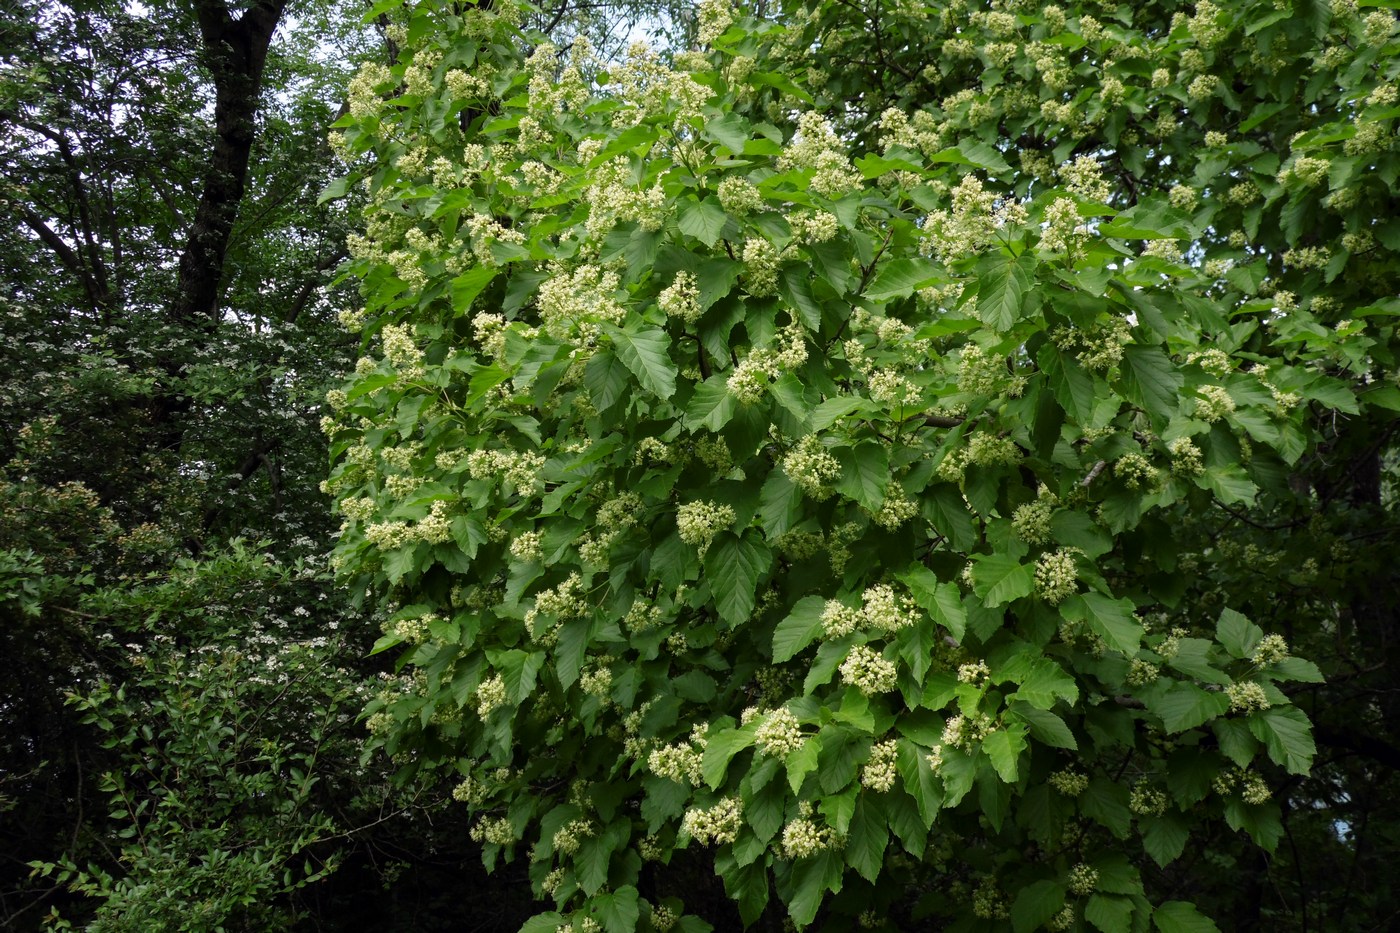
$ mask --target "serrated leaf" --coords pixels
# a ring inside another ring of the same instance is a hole
[[[907,297],[917,290],[938,281],[942,281],[944,276],[939,267],[928,259],[897,259],[884,264],[864,291],[864,296],[876,302],[898,297]]]
[[[1140,824],[1144,848],[1159,866],[1164,868],[1181,855],[1190,834],[1183,819],[1175,813],[1168,813],[1161,816],[1143,818]]]
[[[670,358],[670,337],[660,328],[649,327],[634,331],[628,331],[605,324],[604,329],[612,339],[615,352],[644,388],[660,398],[668,399],[675,393],[677,368]]]
[[[698,201],[683,201],[679,208],[677,224],[681,231],[700,240],[707,246],[712,247],[718,242],[729,218],[717,200],[712,198],[705,198]]]
[[[1122,896],[1096,893],[1090,897],[1085,909],[1085,919],[1104,933],[1130,933],[1132,915],[1134,907],[1132,899]]]
[[[1251,656],[1264,634],[1261,628],[1249,621],[1246,617],[1234,610],[1227,608],[1222,611],[1217,622],[1216,633],[1217,641],[1235,658],[1243,659]]]
[[[987,755],[1001,780],[1008,784],[1014,784],[1018,778],[1018,759],[1025,746],[1025,741],[1023,735],[1008,729],[997,729],[986,736],[982,743],[982,749]]]
[[[1054,712],[1023,703],[1017,703],[1011,707],[1011,712],[1027,724],[1032,737],[1046,745],[1077,751],[1078,745],[1073,734],[1065,722]]]
[[[1219,933],[1219,929],[1213,921],[1200,913],[1194,905],[1183,901],[1169,901],[1156,907],[1153,913],[1153,923],[1161,933]]]
[[[451,284],[451,301],[454,314],[460,316],[467,313],[475,299],[496,276],[500,270],[500,266],[490,265],[478,265],[455,277]]]
[[[1184,381],[1182,374],[1160,348],[1148,346],[1129,346],[1124,351],[1121,369],[1124,395],[1133,403],[1155,418],[1168,419],[1176,409],[1180,391]]]
[[[855,447],[838,448],[831,452],[842,465],[842,474],[836,484],[837,490],[872,511],[878,511],[883,502],[886,487],[889,481],[889,453],[885,445],[874,443],[862,443]]]
[[[702,773],[706,784],[713,790],[724,784],[730,762],[739,752],[751,746],[754,741],[753,728],[719,730],[707,736],[702,765]]]
[[[1005,552],[980,557],[975,561],[972,571],[974,590],[987,607],[994,608],[1031,594],[1034,589],[1034,565],[1023,564],[1020,557]]]
[[[776,626],[773,637],[773,661],[779,664],[789,660],[818,638],[822,631],[821,619],[826,600],[819,596],[808,596],[798,601],[789,615]]]
[[[1189,683],[1179,682],[1171,685],[1169,690],[1147,701],[1148,709],[1163,719],[1163,727],[1170,733],[1177,733],[1200,726],[1213,719],[1226,713],[1230,706],[1225,693],[1208,691]]]
[[[1027,292],[1033,287],[1034,256],[1027,252],[1014,257],[1001,253],[989,253],[978,262],[974,272],[978,280],[977,309],[979,317],[989,326],[999,333],[1009,330],[1021,316]]]
[[[1135,656],[1141,642],[1144,629],[1133,614],[1134,604],[1129,598],[1115,600],[1101,593],[1090,592],[1069,597],[1060,606],[1062,616],[1071,621],[1086,621],[1093,632],[1103,639],[1112,647],[1130,657]]]
[[[1294,706],[1271,708],[1251,715],[1248,721],[1251,732],[1266,745],[1271,759],[1291,773],[1302,775],[1309,772],[1316,750],[1310,722],[1305,714]]]
[[[1022,887],[1012,904],[1010,914],[1015,933],[1031,933],[1040,929],[1063,908],[1065,899],[1065,887],[1060,883],[1046,878]]]
[[[806,776],[816,770],[823,743],[819,735],[808,738],[795,750],[789,753],[785,761],[785,767],[789,786],[793,794],[799,793]]]
[[[846,839],[845,851],[847,863],[863,877],[873,883],[878,879],[884,863],[884,855],[889,839],[889,831],[882,814],[873,803],[873,798],[865,796],[858,801],[850,823]]]
[[[940,582],[932,571],[921,565],[914,565],[898,577],[909,589],[912,597],[919,606],[929,613],[934,620],[948,630],[955,640],[961,642],[965,634],[967,615],[961,600],[961,594],[956,584]]]
[[[715,606],[722,621],[732,627],[745,622],[751,614],[755,601],[755,593],[758,581],[771,565],[772,555],[767,546],[748,534],[742,538],[728,532],[718,535],[707,551],[704,562],[705,576],[709,583]]]
[[[701,132],[702,136],[724,146],[736,155],[743,153],[745,145],[752,132],[752,125],[741,114],[730,111],[718,117],[706,119]]]
[[[697,385],[686,407],[685,418],[686,427],[692,430],[704,426],[713,432],[719,431],[733,416],[737,402],[728,389],[726,374],[717,374]]]

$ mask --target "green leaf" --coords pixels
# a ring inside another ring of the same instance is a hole
[[[1288,706],[1272,708],[1250,715],[1248,721],[1251,732],[1266,745],[1271,759],[1291,773],[1303,775],[1309,772],[1316,751],[1316,747],[1308,717],[1296,707]]]
[[[1233,657],[1241,659],[1250,657],[1264,635],[1263,630],[1249,621],[1245,616],[1227,607],[1222,612],[1217,622],[1216,633],[1217,640]]]
[[[1183,901],[1169,901],[1156,907],[1152,917],[1154,925],[1162,933],[1219,933],[1219,929],[1213,921],[1200,913],[1194,905]]]
[[[908,588],[916,603],[928,612],[935,621],[946,628],[957,641],[962,642],[966,627],[966,610],[962,604],[960,591],[954,583],[941,583],[932,571],[921,565],[914,565],[898,577]]]
[[[662,399],[668,399],[675,393],[677,370],[669,355],[670,339],[663,329],[648,327],[635,331],[626,331],[606,324],[602,326],[612,339],[615,352],[644,388]]]
[[[698,201],[689,200],[682,202],[679,209],[678,226],[682,232],[700,240],[707,246],[712,247],[718,242],[729,219],[717,200],[712,198],[705,198]]]
[[[1158,817],[1145,817],[1140,821],[1144,850],[1163,868],[1180,856],[1189,838],[1189,832],[1184,821],[1179,815],[1170,812]]]
[[[867,442],[854,447],[838,448],[831,452],[842,465],[842,474],[836,484],[837,490],[872,511],[878,511],[884,500],[885,489],[889,481],[889,468],[888,449],[882,444]]]
[[[749,618],[755,603],[755,592],[758,581],[771,565],[772,557],[770,550],[753,535],[738,536],[726,531],[715,539],[708,550],[704,561],[705,577],[709,582],[715,605],[721,619],[731,627],[739,625]]]
[[[708,735],[703,758],[702,773],[706,784],[713,790],[724,784],[729,764],[735,755],[752,745],[754,741],[753,728],[748,728],[719,730]]]
[[[898,297],[907,297],[917,290],[938,281],[942,281],[944,277],[939,267],[928,259],[913,258],[894,260],[883,264],[863,294],[871,300],[880,301]]]
[[[1063,908],[1065,899],[1065,887],[1058,882],[1046,878],[1022,887],[1012,904],[1010,914],[1015,933],[1031,933],[1040,929]]]
[[[818,758],[818,777],[823,793],[834,794],[844,789],[852,783],[860,766],[868,756],[870,744],[869,738],[846,726],[827,726],[821,730],[822,745]]]
[[[1090,898],[1085,908],[1085,919],[1104,933],[1130,933],[1132,915],[1134,907],[1132,899],[1123,896],[1095,893]]]
[[[810,268],[793,265],[787,265],[782,271],[779,283],[779,292],[796,313],[797,318],[805,327],[814,332],[820,331],[822,320],[822,307],[811,291]]]
[[[551,911],[545,913],[537,914],[526,921],[517,933],[557,933],[560,926],[564,924],[565,918],[559,912]]]
[[[820,736],[813,736],[804,741],[802,745],[788,755],[785,764],[789,787],[794,794],[799,793],[806,776],[817,768],[818,760],[823,744]]]
[[[500,267],[493,265],[478,265],[455,277],[451,285],[451,301],[454,314],[461,316],[469,311],[473,302],[500,271]]]
[[[1169,733],[1177,733],[1200,726],[1213,719],[1226,713],[1229,708],[1229,701],[1224,693],[1207,691],[1190,683],[1178,682],[1172,684],[1169,690],[1147,700],[1147,708],[1162,719],[1164,727]]]
[[[719,431],[733,416],[737,402],[733,395],[728,391],[726,374],[716,374],[696,386],[695,390],[687,406],[684,419],[687,428],[694,430],[699,427],[705,427],[714,432]],[[604,407],[599,405],[600,411]]]
[[[1189,216],[1173,207],[1160,196],[1145,197],[1135,205],[1119,213],[1111,220],[1102,224],[1099,229],[1099,234],[1104,237],[1130,239],[1189,239],[1195,236]]]
[[[1078,683],[1054,660],[1047,657],[1032,658],[1024,672],[1013,678],[1018,684],[1018,689],[1012,698],[1043,710],[1050,710],[1061,697],[1071,704],[1077,702],[1079,694]]]
[[[1063,720],[1053,712],[1023,703],[1018,703],[1011,706],[1010,713],[1026,723],[1033,738],[1052,747],[1077,750],[1078,744],[1072,732]],[[1021,696],[1019,690],[1015,697]]]
[[[584,384],[595,407],[601,412],[606,412],[623,398],[630,383],[628,367],[611,350],[599,349],[588,362],[584,371]]]
[[[977,557],[972,570],[974,590],[988,607],[995,608],[1031,594],[1034,589],[1034,569],[1032,565],[1022,563],[1020,558],[1008,552]]]
[[[982,320],[1000,334],[1008,330],[1021,316],[1026,293],[1032,288],[1035,259],[1029,252],[1015,257],[997,252],[985,255],[976,265],[975,274],[978,280],[977,311]]]
[[[734,155],[743,153],[745,144],[752,133],[752,127],[748,120],[738,113],[730,111],[718,117],[705,119],[701,135],[705,138],[724,146]]]
[[[863,877],[873,883],[878,879],[884,863],[884,855],[889,839],[889,831],[882,813],[872,802],[872,798],[867,795],[861,797],[857,803],[849,827],[844,848],[847,863]]]
[[[826,600],[819,596],[808,596],[798,601],[789,615],[776,626],[773,637],[773,661],[778,664],[789,660],[819,637],[822,631],[821,618]]]
[[[633,887],[627,886],[608,894],[595,895],[590,902],[590,910],[602,923],[607,933],[635,933],[640,915],[637,890]]]
[[[983,740],[982,747],[1002,781],[1013,785],[1018,779],[1018,757],[1025,747],[1024,737],[1018,732],[1014,732],[1008,729],[996,729]]]
[[[1143,633],[1142,626],[1133,614],[1134,604],[1130,599],[1113,599],[1095,591],[1083,594],[1076,594],[1066,599],[1060,606],[1062,616],[1069,621],[1086,621],[1093,632],[1103,639],[1112,647],[1130,657],[1136,656]]]
[[[1124,395],[1133,403],[1155,418],[1168,419],[1176,409],[1177,402],[1184,380],[1181,373],[1161,349],[1149,346],[1130,346],[1125,349],[1121,370]]]

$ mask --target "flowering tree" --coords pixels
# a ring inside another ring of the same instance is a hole
[[[699,8],[699,49],[666,59],[642,47],[615,63],[522,36],[511,2],[468,9],[429,1],[408,10],[401,65],[362,70],[338,141],[369,194],[366,232],[350,244],[368,308],[347,320],[376,350],[330,400],[342,572],[397,605],[378,650],[398,649],[413,675],[370,705],[371,736],[410,775],[451,775],[490,863],[525,857],[538,895],[555,903],[526,929],[708,929],[678,897],[697,857],[714,869],[747,924],[781,901],[797,926],[900,928],[904,917],[942,916],[967,929],[1211,930],[1196,906],[1147,889],[1143,876],[1222,823],[1272,850],[1282,831],[1271,780],[1307,773],[1315,750],[1308,720],[1287,691],[1322,675],[1240,612],[1227,585],[1196,597],[1231,530],[1322,497],[1318,448],[1348,449],[1338,416],[1394,423],[1394,230],[1355,209],[1395,172],[1392,13],[1310,6],[1302,19],[1271,8],[997,9],[903,9],[867,22],[832,4],[768,21],[713,2]]]

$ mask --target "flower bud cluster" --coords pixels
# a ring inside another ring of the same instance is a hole
[[[761,753],[776,757],[783,758],[800,748],[805,740],[800,724],[795,716],[784,706],[769,714],[755,732],[755,739]]]
[[[1078,574],[1075,559],[1078,549],[1070,547],[1043,554],[1037,561],[1035,571],[1035,584],[1037,595],[1048,603],[1058,604],[1077,590]]]
[[[843,681],[854,686],[867,696],[890,691],[894,689],[897,677],[897,670],[894,664],[884,658],[880,653],[865,645],[858,645],[853,647],[839,669]]]
[[[658,304],[663,312],[688,324],[696,322],[702,313],[699,302],[698,281],[693,273],[683,270],[677,273],[671,286],[661,292],[658,298]]]
[[[841,466],[834,456],[826,449],[816,434],[805,435],[784,457],[781,464],[784,474],[806,494],[814,500],[821,501],[831,496],[832,492],[829,484],[841,476]]]
[[[1061,794],[1070,797],[1077,797],[1088,789],[1089,781],[1088,777],[1081,772],[1071,769],[1065,769],[1052,773],[1047,780],[1051,787]]]
[[[687,811],[682,820],[681,832],[690,836],[703,845],[720,845],[734,841],[742,824],[741,801],[737,796],[730,796],[722,799],[710,808],[696,808]]]
[[[1189,437],[1182,437],[1167,443],[1168,451],[1172,458],[1172,472],[1178,476],[1187,477],[1199,476],[1204,470],[1201,451]]]
[[[785,857],[791,859],[811,857],[832,846],[834,841],[834,835],[829,827],[820,826],[808,816],[800,816],[785,825],[782,835],[782,848]]]
[[[1141,816],[1160,816],[1166,811],[1168,804],[1168,798],[1164,792],[1145,783],[1140,782],[1134,786],[1131,793],[1129,807],[1134,814]]]
[[[1013,513],[1012,522],[1013,527],[1019,538],[1029,544],[1036,545],[1046,543],[1051,537],[1051,520],[1054,509],[1058,502],[1057,498],[1042,486],[1042,494],[1036,501],[1019,506]]]
[[[1226,687],[1225,691],[1230,703],[1231,712],[1250,713],[1268,709],[1271,705],[1264,688],[1258,683],[1250,681],[1233,682]]]
[[[1289,649],[1286,641],[1282,636],[1275,634],[1264,635],[1252,654],[1252,662],[1262,667],[1278,663],[1289,657]]]
[[[470,830],[469,835],[473,841],[499,845],[508,845],[513,843],[516,838],[511,822],[508,818],[483,818]]]
[[[863,767],[861,774],[861,784],[866,788],[878,793],[888,792],[893,786],[896,778],[896,762],[898,751],[898,743],[893,739],[874,744],[869,760]]]
[[[1067,881],[1067,886],[1070,892],[1079,896],[1088,896],[1094,893],[1098,886],[1100,877],[1098,870],[1084,863],[1079,863],[1071,868]]]
[[[502,675],[496,674],[481,683],[478,687],[475,694],[477,715],[483,720],[487,719],[495,710],[506,705],[508,697]]]
[[[652,772],[661,777],[697,786],[701,783],[702,777],[703,753],[687,743],[678,743],[653,750],[648,756],[647,765]]]
[[[681,505],[677,512],[677,522],[679,537],[686,543],[697,547],[702,551],[706,550],[713,539],[719,532],[732,525],[736,520],[736,515],[732,507],[709,501],[701,500]]]

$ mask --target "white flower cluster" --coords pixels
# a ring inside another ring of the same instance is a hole
[[[806,804],[799,816],[785,825],[782,836],[782,845],[784,857],[791,859],[810,857],[832,846],[835,842],[834,835],[829,827],[819,825],[811,818],[810,804]]]
[[[1262,667],[1278,663],[1289,657],[1289,649],[1286,641],[1282,636],[1275,634],[1264,635],[1252,655],[1252,662]]]
[[[1132,789],[1129,807],[1134,814],[1141,816],[1160,816],[1166,811],[1168,804],[1167,795],[1162,791],[1140,781]]]
[[[686,543],[696,546],[704,551],[719,532],[732,525],[736,519],[736,515],[732,507],[709,501],[701,500],[681,505],[677,512],[677,522],[679,537]]]
[[[951,210],[934,211],[924,221],[925,249],[945,261],[980,252],[993,243],[1000,228],[1020,226],[1026,219],[1025,206],[1012,199],[984,189],[982,181],[972,174],[967,174],[953,190]]]
[[[1182,437],[1169,442],[1167,446],[1172,459],[1172,472],[1179,476],[1191,477],[1200,475],[1204,469],[1201,452],[1198,446],[1189,437]]]
[[[1247,714],[1268,709],[1271,705],[1264,688],[1258,683],[1251,681],[1233,682],[1226,687],[1225,692],[1229,700],[1231,711]]]
[[[1195,400],[1195,413],[1197,417],[1210,423],[1214,423],[1235,410],[1235,402],[1225,387],[1217,385],[1202,386],[1198,391],[1200,397]]]
[[[534,452],[519,452],[507,450],[488,449],[474,451],[467,456],[468,475],[475,480],[501,478],[513,486],[520,495],[527,496],[534,492],[539,481],[539,475],[545,463],[545,456]]]
[[[1051,774],[1048,779],[1050,786],[1061,794],[1071,797],[1076,797],[1083,793],[1088,788],[1089,780],[1087,776],[1082,773],[1072,769],[1065,769]]]
[[[941,744],[946,747],[950,746],[971,752],[976,750],[983,740],[995,730],[995,721],[987,714],[979,712],[968,717],[960,713],[949,718],[945,723],[941,738]]]
[[[540,286],[537,295],[540,314],[547,332],[558,339],[566,339],[576,334],[588,345],[595,341],[599,332],[597,322],[621,324],[626,316],[626,310],[615,298],[620,283],[616,272],[603,272],[598,266],[583,264],[571,273],[558,271]]]
[[[591,820],[583,819],[576,819],[568,823],[555,832],[551,840],[552,847],[555,851],[568,855],[576,854],[583,840],[593,836],[596,830]]]
[[[624,157],[616,157],[593,169],[592,183],[585,193],[584,199],[591,209],[585,226],[589,235],[596,238],[604,236],[619,222],[635,221],[645,230],[652,231],[660,229],[666,218],[666,195],[659,182],[644,190],[638,188],[633,178],[633,171],[630,161]]]
[[[879,631],[892,633],[913,625],[918,621],[920,614],[916,603],[910,596],[897,593],[889,584],[875,584],[863,592],[863,608],[861,614],[866,624]]]
[[[539,638],[542,633],[537,631],[539,616],[549,616],[561,621],[579,617],[586,613],[589,608],[585,595],[582,578],[578,572],[574,572],[555,587],[541,591],[536,595],[535,604],[526,614],[524,621],[527,629],[533,637]]]
[[[1125,481],[1127,486],[1132,489],[1152,486],[1157,480],[1158,472],[1140,452],[1130,452],[1125,454],[1115,463],[1114,473]]]
[[[819,501],[829,498],[833,491],[828,485],[841,476],[840,464],[821,442],[817,435],[810,434],[803,437],[794,448],[785,455],[781,464],[783,471],[790,480],[812,499]]]
[[[658,297],[658,306],[670,317],[676,318],[686,323],[694,323],[702,313],[699,301],[699,293],[697,279],[693,273],[682,270],[677,273],[671,286],[661,292]]]
[[[800,325],[793,324],[780,331],[773,346],[753,348],[748,354],[732,371],[727,383],[728,390],[743,404],[754,404],[762,399],[772,381],[776,379],[785,371],[792,371],[807,361],[806,335]]]
[[[896,777],[896,761],[898,753],[898,744],[896,740],[887,740],[873,745],[869,760],[863,767],[860,778],[862,786],[877,793],[888,792],[894,785]]]
[[[755,732],[755,739],[761,753],[780,758],[785,757],[801,747],[805,739],[797,719],[787,708],[783,707],[771,712]]]
[[[679,782],[699,786],[702,780],[703,753],[688,743],[677,743],[656,749],[650,752],[647,761],[648,768],[656,775]]]
[[[885,154],[893,147],[898,146],[918,151],[930,157],[943,149],[945,138],[943,129],[931,113],[923,110],[915,111],[911,118],[898,109],[890,108],[882,113],[879,124],[880,132],[879,142]],[[945,43],[945,52],[949,51]]]
[[[392,367],[397,371],[400,378],[406,380],[421,378],[424,372],[422,362],[423,356],[413,337],[411,329],[408,325],[387,325],[381,332],[381,339],[385,356]]]
[[[685,73],[672,70],[665,66],[657,54],[643,43],[634,43],[629,49],[626,58],[620,65],[610,68],[611,86],[624,106],[613,113],[613,124],[618,127],[636,124],[650,118],[673,115],[673,127],[680,128],[702,117],[702,107],[714,93]]]
[[[843,681],[854,686],[867,696],[892,691],[895,687],[897,676],[897,670],[894,664],[883,657],[880,653],[865,645],[855,645],[839,668]]]
[[[1084,863],[1079,863],[1072,867],[1068,875],[1067,886],[1070,892],[1079,896],[1089,896],[1097,889],[1100,878],[1099,871]]]
[[[500,674],[496,674],[481,683],[476,690],[476,712],[481,719],[485,720],[497,709],[502,707],[506,704],[508,699],[504,681]]]
[[[810,111],[799,116],[797,132],[777,161],[780,171],[812,169],[811,190],[823,196],[835,200],[862,187],[862,177],[850,164],[840,140],[829,122],[816,112]]]
[[[896,481],[890,481],[880,509],[871,515],[875,522],[883,528],[893,531],[907,521],[919,514],[919,504],[909,497],[905,491],[903,485]]]
[[[473,215],[464,226],[475,258],[485,265],[496,265],[495,253],[491,249],[492,245],[498,242],[521,246],[525,241],[525,235],[518,230],[506,227],[492,217],[481,215]]]
[[[739,828],[742,824],[741,801],[737,796],[730,796],[722,799],[712,807],[706,809],[696,808],[687,811],[682,820],[681,832],[690,836],[703,845],[719,845],[732,842],[737,838]]]
[[[1035,585],[1037,595],[1048,603],[1058,604],[1078,589],[1078,574],[1075,557],[1078,552],[1077,548],[1068,547],[1044,554],[1037,560],[1035,571]]]
[[[1012,521],[1013,528],[1019,538],[1029,544],[1035,545],[1047,543],[1051,535],[1051,521],[1058,499],[1046,487],[1042,487],[1038,498],[1033,502],[1021,505],[1013,512]]]
[[[509,845],[515,841],[515,834],[509,818],[501,818],[483,818],[470,830],[469,835],[473,841],[499,845]]]
[[[733,22],[734,12],[731,0],[702,0],[697,11],[698,25],[698,40],[701,46],[708,45],[725,32]]]
[[[516,536],[512,541],[509,547],[510,555],[517,560],[527,563],[541,561],[543,556],[541,544],[541,534],[537,531],[526,531]]]
[[[725,212],[735,217],[743,217],[761,210],[764,205],[764,199],[761,191],[749,180],[741,176],[731,176],[721,180],[716,191]]]

